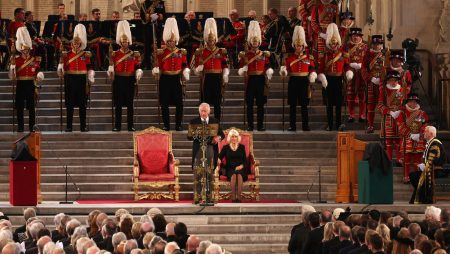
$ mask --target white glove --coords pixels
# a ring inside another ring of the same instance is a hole
[[[223,71],[223,79],[224,83],[228,83],[229,79],[229,74],[230,72],[229,68],[224,68]]]
[[[248,71],[248,67],[246,64],[245,66],[241,68],[238,70],[238,74],[239,76],[243,76],[245,71],[246,73]]]
[[[362,69],[361,68],[361,63],[354,63],[356,62],[352,63],[349,64],[351,68],[355,69],[356,70]]]
[[[152,70],[152,75],[155,76],[159,74],[160,72],[159,67],[154,67]]]
[[[36,77],[38,82],[40,82],[44,80],[44,73],[42,72],[38,72]]]
[[[318,79],[321,83],[323,88],[326,88],[328,84],[326,77],[323,73],[321,73],[318,75]]]
[[[379,85],[380,83],[380,78],[372,77],[371,82],[374,84]]]
[[[327,38],[327,34],[325,33],[320,33],[319,35],[322,39],[326,40]]]
[[[14,65],[10,65],[10,69],[8,73],[8,77],[11,79],[15,78],[16,76],[16,66]]]
[[[346,77],[347,81],[349,81],[353,79],[354,75],[354,73],[350,70],[349,69],[346,73]]]
[[[410,138],[415,141],[418,142],[419,142],[420,138],[420,134],[410,134]]]
[[[316,81],[317,77],[317,73],[315,72],[311,72],[309,75],[309,81],[310,83],[314,83]]]
[[[311,21],[311,16],[308,16],[307,19],[309,21]]]
[[[286,66],[281,66],[280,69],[279,73],[281,77],[282,75],[283,77],[287,76],[288,72],[287,71]]]
[[[196,67],[194,71],[195,75],[197,75],[197,77],[200,73],[201,72],[203,71],[204,65],[200,65]]]
[[[141,77],[142,79],[143,73],[142,69],[137,69],[136,72],[136,80],[139,81],[140,81]]]
[[[189,81],[190,77],[190,70],[189,68],[185,68],[183,71],[183,76],[186,81]]]
[[[419,164],[418,163],[418,168],[420,171],[424,171],[425,167],[425,164],[423,163]]]
[[[401,112],[402,111],[399,110],[395,111],[390,111],[390,115],[395,119],[398,118],[398,117]]]
[[[266,74],[268,80],[270,81],[272,77],[274,72],[272,68],[268,68],[270,69],[267,69]]]
[[[151,20],[152,22],[156,21],[159,17],[159,15],[155,13],[151,15]]]
[[[95,82],[95,74],[94,70],[89,70],[88,73],[88,81],[91,83],[89,84],[94,84]]]
[[[107,73],[108,76],[111,80],[113,78],[114,74],[114,68],[111,64],[108,68]]]
[[[60,77],[64,75],[64,68],[62,63],[59,63],[57,69],[57,75]]]

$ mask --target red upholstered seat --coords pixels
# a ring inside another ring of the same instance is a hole
[[[178,169],[179,161],[175,159],[172,153],[172,136],[170,132],[166,132],[155,127],[151,127],[142,131],[134,133],[134,166],[133,170],[134,178],[134,185],[135,199],[149,199],[172,198],[175,200],[179,200],[179,176]],[[168,186],[169,190],[169,194],[155,193],[146,194],[139,196],[139,187],[142,186],[150,187],[155,189]]]
[[[250,173],[248,176],[248,180],[244,184],[244,186],[249,186],[250,190],[250,194],[242,192],[243,197],[253,199],[259,201],[259,161],[255,160],[253,152],[253,138],[252,133],[248,132],[235,128],[231,128],[224,131],[225,137],[231,129],[236,129],[239,133],[241,137],[240,145],[242,143],[245,147],[247,158],[248,168],[250,168]],[[220,175],[220,163],[215,170],[215,181],[214,186],[215,202],[217,202],[221,199],[229,199],[231,193],[220,194],[220,186],[230,186],[226,176]],[[219,154],[222,148],[222,147],[228,144],[226,137],[218,144]],[[225,165],[227,161],[223,160],[221,164]]]

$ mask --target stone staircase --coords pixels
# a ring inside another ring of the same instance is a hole
[[[38,124],[42,134],[41,187],[43,198],[53,208],[42,209],[40,214],[49,216],[61,211],[62,207],[54,202],[64,200],[65,194],[65,165],[72,176],[69,180],[68,200],[133,200],[132,177],[133,149],[132,133],[127,132],[113,133],[111,121],[111,91],[104,72],[96,72],[96,83],[92,89],[89,117],[89,133],[79,133],[77,109],[75,113],[73,133],[60,132],[60,85],[55,73],[45,73],[46,79],[42,86],[41,100],[38,106]],[[261,163],[261,200],[288,200],[305,202],[319,200],[318,171],[321,170],[321,194],[323,200],[334,202],[336,187],[336,132],[325,132],[325,108],[322,104],[320,86],[315,86],[310,111],[310,125],[313,131],[292,133],[282,131],[283,84],[279,76],[274,76],[266,112],[266,132],[254,132],[254,155]],[[220,204],[216,210],[206,210],[210,213],[222,213],[199,218],[196,211],[201,208],[188,205],[186,217],[178,217],[185,212],[181,209],[172,210],[173,220],[180,220],[187,223],[192,233],[222,244],[235,253],[239,253],[251,246],[251,253],[282,253],[286,251],[291,226],[297,223],[298,205],[281,204],[258,205],[249,213],[245,205],[225,207]],[[9,159],[11,143],[23,135],[12,132],[12,88],[5,72],[0,74],[0,201],[8,201],[9,181]],[[135,126],[138,130],[158,125],[156,83],[150,76],[150,72],[146,71],[139,87],[140,94],[136,104]],[[225,95],[223,128],[235,127],[244,128],[243,101],[244,96],[242,78],[232,71]],[[186,131],[173,132],[173,147],[175,157],[180,160],[180,181],[181,189],[180,200],[192,199],[191,142],[186,139]],[[186,89],[184,123],[198,115],[199,79],[193,76]],[[394,201],[405,201],[409,199],[410,186],[401,184],[402,172],[400,168],[394,170]],[[350,130],[355,130],[359,139],[375,142],[379,140],[378,135],[368,135],[363,132],[364,124],[354,123],[346,126]],[[97,205],[88,206],[79,211],[75,209],[81,205],[75,205],[66,211],[70,214],[85,215]],[[285,128],[288,127],[288,106],[285,110]],[[20,209],[10,209],[11,214],[20,215]],[[134,211],[141,211],[145,204],[138,204]],[[19,217],[15,217],[14,226],[22,223]],[[111,215],[115,212],[105,205]],[[76,182],[78,190],[71,182]],[[171,207],[181,206],[173,203]],[[443,133],[449,140],[450,135]],[[255,242],[262,243],[254,247]],[[300,113],[296,119],[301,119]]]

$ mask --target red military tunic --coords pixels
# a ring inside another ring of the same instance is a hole
[[[330,23],[335,23],[337,14],[339,12],[337,4],[328,3],[330,4],[324,4],[321,2],[312,7],[311,16],[311,27],[313,31],[313,45],[317,45],[318,52],[316,53],[315,58],[318,57],[318,61],[321,62],[326,49],[325,48],[325,40],[320,37],[320,33],[326,33],[327,28]]]
[[[310,73],[315,71],[314,60],[313,56],[312,56],[308,54],[301,54],[299,55],[295,53],[291,54],[290,54],[288,58],[286,58],[286,63],[285,63],[288,73],[292,76],[308,76],[309,74]]]
[[[404,137],[400,150],[402,152],[405,150],[406,153],[423,153],[425,149],[426,141],[422,137],[419,142],[415,141],[410,138],[410,134],[419,134],[423,135],[428,122],[428,116],[425,111],[421,110],[418,105],[417,109],[411,109],[407,107],[404,109],[397,119],[398,130],[400,135]]]
[[[341,49],[335,51],[333,50],[327,50],[326,55],[325,53],[324,61],[321,62],[319,72],[324,74],[328,76],[341,76],[345,74],[344,72],[348,70],[348,66],[349,62],[348,55]]]
[[[240,52],[239,56],[240,58],[240,67],[247,65],[248,67],[247,75],[265,75],[265,71],[269,68],[270,68],[270,53],[269,51],[265,51],[257,50],[256,52],[249,50],[251,51],[244,52]]]
[[[398,138],[398,130],[396,122],[390,114],[391,110],[392,111],[402,110],[403,106],[403,101],[405,98],[404,89],[399,85],[392,87],[388,85],[379,86],[378,109],[382,115],[382,119],[380,137],[387,138]]]
[[[77,53],[75,53],[72,49],[71,51],[63,53],[63,57],[64,69],[66,74],[87,74],[88,70],[92,69],[90,60],[91,54],[89,51],[81,51]]]
[[[16,38],[16,33],[18,29],[19,28],[25,26],[25,22],[11,21],[8,26],[7,31],[9,35],[8,46],[10,49],[12,44],[12,40],[15,40]]]
[[[391,65],[390,70],[394,70],[399,72],[401,76],[401,80],[400,83],[402,87],[406,88],[406,94],[409,94],[411,91],[412,82],[412,78],[411,74],[409,70],[404,70],[402,67],[398,68],[392,68],[392,66]]]
[[[350,67],[354,74],[353,79],[349,82],[347,82],[347,89],[346,89],[349,112],[351,117],[354,117],[355,103],[356,97],[358,97],[359,103],[359,114],[360,118],[364,118],[365,110],[365,90],[364,81],[362,75],[361,69],[356,69]],[[356,44],[349,40],[345,45],[345,50],[349,57],[349,64],[354,63],[361,64],[361,68],[363,67],[363,60],[368,48],[367,44],[363,42]]]
[[[340,26],[339,28],[339,32],[342,42],[344,45],[348,42],[349,38],[348,39],[349,34],[348,36],[350,29],[350,27],[346,28],[348,27]]]
[[[114,52],[113,51],[112,56],[114,64],[114,69],[115,75],[122,76],[134,76],[137,69],[139,68],[140,64],[140,53],[137,51],[131,51],[123,52],[122,50],[118,50]]]
[[[245,23],[241,21],[237,20],[238,21],[232,21],[232,24],[237,33],[238,34],[232,35],[230,35],[230,40],[226,41],[223,42],[224,47],[228,49],[236,49],[236,44],[238,50],[242,50],[244,42],[245,32]]]
[[[228,68],[227,59],[227,50],[224,48],[216,48],[213,50],[206,48],[201,49],[197,49],[195,55],[195,60],[196,66],[203,65],[203,73],[222,73],[223,69]]]
[[[33,57],[29,56],[26,60],[21,56],[16,56],[15,60],[16,70],[16,79],[19,80],[34,80],[34,79],[40,68],[40,61],[41,61],[40,57]]]
[[[187,67],[187,60],[186,55],[187,53],[185,49],[176,48],[172,49],[166,48],[164,49],[158,49],[157,52],[158,64],[160,69],[160,73],[164,75],[177,75],[181,74],[182,70]]]

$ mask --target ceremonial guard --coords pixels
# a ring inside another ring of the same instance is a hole
[[[238,70],[238,74],[246,77],[245,86],[245,97],[247,108],[247,122],[248,126],[247,130],[251,131],[254,129],[253,120],[253,109],[254,101],[256,98],[257,112],[257,127],[258,131],[264,131],[264,105],[267,101],[268,88],[268,83],[266,83],[266,76],[268,81],[270,81],[273,74],[273,70],[270,66],[270,52],[258,50],[261,43],[261,33],[259,25],[257,21],[251,21],[249,27],[247,40],[250,50],[242,52],[239,55],[241,68]]]
[[[377,107],[381,114],[382,118],[380,136],[385,142],[385,148],[387,153],[390,160],[392,160],[393,156],[393,146],[396,146],[397,158],[399,160],[399,138],[398,129],[396,121],[402,111],[403,104],[403,100],[405,100],[403,88],[399,85],[400,75],[397,71],[388,71],[386,78],[386,85],[379,85],[379,90],[378,105]]]
[[[321,64],[318,79],[326,90],[327,118],[328,125],[327,130],[329,131],[333,130],[333,106],[335,106],[336,124],[336,129],[341,129],[341,108],[343,101],[342,86],[343,88],[343,76],[345,75],[347,81],[351,81],[353,77],[353,73],[349,68],[349,62],[348,55],[343,50],[338,28],[336,24],[333,23],[328,26],[326,35],[327,35],[326,43],[327,49],[324,60]]]
[[[414,188],[414,191],[410,200],[409,204],[430,204],[434,202],[435,187],[434,183],[436,178],[448,177],[448,172],[443,172],[443,166],[446,161],[446,155],[444,147],[441,141],[436,138],[436,128],[432,126],[426,126],[424,133],[424,138],[426,142],[425,150],[422,159],[422,163],[418,165],[419,171],[412,172],[410,175],[411,183]]]
[[[7,43],[8,41],[8,47],[11,48],[13,43],[15,39],[16,33],[18,29],[19,28],[25,26],[25,10],[22,8],[16,8],[14,11],[14,21],[11,21],[8,25],[7,29],[7,33],[9,37]]]
[[[186,50],[178,48],[176,46],[179,40],[179,33],[176,18],[168,18],[165,23],[163,34],[163,38],[166,48],[157,50],[157,67],[152,68],[152,74],[157,77],[159,76],[159,102],[161,106],[163,121],[164,125],[163,129],[167,131],[170,130],[169,105],[173,105],[176,106],[176,113],[175,117],[176,123],[176,130],[181,132],[182,128],[183,108],[184,86],[184,82],[189,80],[190,74],[190,70],[187,66]]]
[[[336,19],[339,12],[337,5],[332,2],[332,0],[320,0],[320,2],[316,1],[317,4],[313,5],[311,13],[311,27],[313,31],[314,55],[315,59],[320,63],[324,61],[323,59],[326,49],[326,43],[327,35],[326,33],[328,25],[336,22]]]
[[[420,106],[420,101],[417,94],[410,93],[406,101],[405,107],[400,114],[396,121],[399,133],[402,137],[400,148],[400,156],[405,158],[403,159],[404,173],[404,183],[409,183],[409,176],[411,169],[415,170],[420,162],[425,148],[425,141],[423,138],[425,128],[428,122],[428,116],[425,111],[422,110]]]
[[[340,25],[339,29],[340,35],[344,43],[344,45],[348,42],[349,38],[349,34],[350,30],[354,24],[355,17],[354,19],[353,14],[354,13],[347,11],[340,14]]]
[[[307,47],[304,28],[301,26],[296,26],[293,33],[292,41],[292,46],[295,50],[295,52],[291,54],[286,58],[285,65],[280,67],[280,75],[284,77],[290,75],[288,86],[288,103],[290,106],[290,126],[288,131],[296,131],[296,108],[298,101],[300,102],[302,117],[302,131],[310,131],[308,112],[308,106],[311,95],[310,83],[314,83],[317,77],[314,66],[314,59],[311,55],[307,53],[306,47]]]
[[[16,80],[15,103],[15,107],[17,111],[18,132],[24,132],[24,109],[25,105],[29,112],[29,128],[30,132],[33,131],[33,127],[35,124],[35,96],[39,92],[34,82],[41,82],[44,78],[44,74],[40,70],[40,57],[34,57],[30,55],[32,44],[31,39],[26,27],[18,27],[16,34],[16,40],[12,50],[13,51],[17,50],[21,53],[20,56],[12,56],[9,74],[10,79]]]
[[[368,45],[363,41],[362,36],[363,36],[361,28],[351,28],[349,33],[350,39],[345,45],[345,50],[349,56],[350,68],[354,72],[354,77],[351,81],[347,82],[346,92],[347,94],[347,102],[349,114],[347,121],[351,123],[355,121],[355,111],[356,99],[358,99],[359,109],[359,122],[364,122],[366,118],[365,113],[365,85],[362,75],[361,70],[364,57],[368,49]]]
[[[411,93],[412,85],[412,76],[409,70],[404,70],[403,66],[404,60],[404,54],[402,50],[392,50],[390,56],[390,70],[394,70],[399,72],[401,76],[400,86],[401,85],[406,90],[404,90],[406,94],[407,94]]]
[[[227,41],[223,41],[223,45],[227,50],[227,51],[231,53],[232,64],[236,67],[238,64],[236,60],[237,58],[236,54],[237,55],[239,51],[243,50],[246,30],[245,24],[244,22],[239,20],[239,15],[237,11],[238,10],[232,10],[229,16],[233,26],[237,33],[234,35],[230,35],[229,40]]]
[[[133,122],[134,110],[133,103],[135,94],[138,88],[137,85],[143,74],[143,72],[140,68],[140,53],[137,51],[132,51],[128,48],[132,43],[132,39],[130,27],[128,21],[119,21],[117,27],[116,38],[116,42],[121,48],[115,52],[111,52],[111,57],[112,59],[111,64],[108,69],[108,75],[113,81],[113,102],[115,109],[115,122],[113,131],[121,131],[122,106],[127,106],[127,125],[128,131],[135,131]]]
[[[224,86],[228,81],[230,71],[228,67],[227,52],[226,48],[218,48],[216,45],[218,38],[216,22],[214,18],[208,18],[205,23],[203,39],[206,43],[205,47],[198,48],[195,53],[195,74],[201,76],[200,81],[200,86],[201,102],[205,102],[214,106],[214,117],[219,120],[221,119],[221,106]]]
[[[71,41],[72,50],[63,52],[58,66],[57,73],[61,78],[64,74],[65,103],[67,111],[67,121],[66,132],[72,132],[72,124],[74,109],[74,107],[79,107],[80,127],[81,132],[87,132],[86,119],[87,100],[90,95],[90,87],[95,81],[95,74],[90,61],[92,54],[88,51],[84,51],[87,44],[87,38],[85,26],[82,24],[78,24],[75,28],[72,43]]]
[[[298,10],[301,21],[301,23],[304,28],[307,41],[311,46],[312,47],[313,45],[312,38],[311,17],[312,11],[315,1],[316,0],[299,0],[299,3]]]
[[[374,126],[375,108],[378,101],[379,87],[382,77],[385,72],[384,61],[385,63],[385,57],[383,53],[383,43],[384,41],[382,35],[373,35],[371,38],[371,46],[369,50],[365,55],[362,66],[361,71],[364,80],[366,84],[366,94],[365,99],[366,97],[367,116],[366,116],[368,124],[367,133],[374,133]]]

